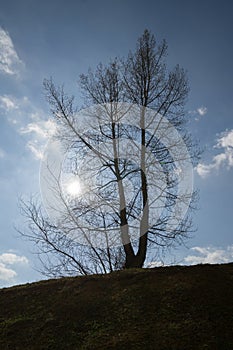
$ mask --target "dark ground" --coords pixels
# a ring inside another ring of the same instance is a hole
[[[29,349],[36,349],[109,350],[113,349],[124,350],[185,350],[192,349],[229,350],[233,349],[233,262],[232,264],[163,267],[163,268],[127,270],[106,275],[97,275],[44,281],[0,290],[0,350]]]

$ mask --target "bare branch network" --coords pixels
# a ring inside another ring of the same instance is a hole
[[[74,104],[74,97],[69,97],[64,91],[63,87],[56,87],[52,80],[45,80],[44,85],[47,99],[50,105],[52,114],[57,126],[55,134],[48,144],[41,167],[41,189],[44,207],[35,204],[33,200],[21,203],[22,211],[29,221],[29,230],[20,233],[36,243],[42,264],[42,270],[45,274],[54,276],[97,273],[104,273],[123,268],[141,267],[155,255],[171,247],[182,243],[192,230],[191,210],[194,205],[194,196],[192,180],[192,168],[199,155],[198,148],[192,141],[185,129],[185,114],[184,107],[189,89],[185,71],[178,66],[168,73],[165,63],[167,48],[165,41],[159,44],[147,29],[138,40],[135,51],[130,53],[126,59],[115,59],[107,65],[99,64],[94,72],[90,69],[87,74],[80,77],[80,83],[86,103],[86,109],[79,110]]]

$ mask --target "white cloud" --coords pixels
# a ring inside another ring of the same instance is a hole
[[[29,100],[27,96],[18,97],[7,94],[3,94],[5,95],[0,95],[0,107],[6,116],[8,120],[16,124],[26,125],[26,127],[21,127],[19,131],[21,133],[39,132],[40,136],[44,137],[45,135],[44,129],[53,130],[54,125],[51,120],[44,121],[46,116],[43,110],[37,107]]]
[[[3,94],[5,95],[0,95],[0,108],[3,113],[11,124],[18,124],[24,120],[26,118],[30,118],[30,113],[33,108],[33,107],[28,100],[29,99],[25,96],[19,98],[11,95]]]
[[[48,120],[44,121],[40,121],[32,123],[27,124],[27,126],[20,129],[20,132],[23,134],[27,134],[34,133],[37,137],[42,138],[47,138],[52,135],[53,135],[56,129],[55,123],[51,120]]]
[[[26,264],[28,263],[28,259],[24,256],[19,256],[13,253],[4,253],[0,255],[0,262],[6,264],[11,265],[21,263]]]
[[[223,148],[229,148],[233,147],[233,130],[227,130],[219,135],[221,135],[218,140],[217,145],[216,147]]]
[[[233,167],[233,130],[228,131],[227,129],[225,132],[221,133],[214,148],[221,149],[221,152],[214,156],[213,157],[211,163],[207,164],[199,163],[196,168],[197,174],[203,178],[206,178],[213,171],[219,170],[221,168],[225,167],[229,169]]]
[[[226,249],[213,247],[194,247],[190,249],[194,252],[194,255],[190,255],[186,257],[185,257],[184,261],[190,265],[200,264],[204,264],[208,263],[209,264],[228,263],[233,261],[233,245],[226,247]]]
[[[4,95],[0,95],[0,111],[3,116],[6,117],[7,121],[13,126],[17,126],[19,132],[20,126],[23,122],[25,124],[26,121],[31,120],[31,114],[33,114],[36,108],[33,106],[26,96],[20,97],[16,97],[11,95],[5,94]]]
[[[13,270],[9,268],[7,268],[4,264],[0,263],[0,281],[8,281],[12,279],[17,276],[17,273]]]
[[[8,121],[13,125],[17,126],[17,131],[22,135],[27,135],[26,148],[31,151],[31,152],[35,158],[41,160],[43,157],[43,153],[46,143],[51,136],[55,133],[56,129],[56,124],[50,119],[45,120],[46,116],[42,109],[40,109],[34,106],[31,102],[26,96],[19,98],[9,95],[0,95],[0,108],[4,111]],[[1,158],[1,152],[0,155]]]
[[[203,178],[207,177],[213,168],[213,165],[206,165],[202,163],[199,163],[196,168],[196,170],[199,176],[201,176]]]
[[[153,268],[157,267],[166,266],[162,261],[153,261],[149,263],[148,264],[146,267],[147,268]]]
[[[35,158],[35,159],[39,160],[43,159],[44,147],[38,144],[37,140],[33,141],[29,141],[27,144],[27,148],[31,151]]]
[[[9,281],[16,277],[17,276],[17,272],[9,266],[21,264],[23,265],[27,265],[29,263],[28,259],[24,256],[19,256],[13,253],[4,253],[0,255],[0,281]]]
[[[199,121],[200,117],[202,117],[207,114],[208,109],[207,108],[207,107],[202,106],[194,110],[189,111],[189,114],[193,115],[194,117],[195,115],[195,120],[198,121]]]
[[[0,107],[4,112],[8,121],[13,125],[17,126],[17,131],[21,134],[28,135],[28,141],[26,141],[26,146],[32,153],[36,159],[42,159],[44,147],[49,137],[53,135],[56,129],[55,123],[50,119],[45,120],[46,117],[44,112],[40,109],[34,106],[26,96],[19,98],[9,95],[0,95]],[[1,158],[1,152],[0,155]]]
[[[19,58],[17,53],[15,49],[9,33],[0,27],[0,72],[10,75],[18,75],[19,73],[20,68],[23,64],[23,63]]]
[[[18,105],[16,99],[9,95],[2,95],[4,96],[0,96],[0,107],[6,112],[12,111],[13,110],[18,109]]]
[[[33,137],[32,138],[31,140],[27,142],[27,147],[33,154],[36,159],[41,160],[43,157],[43,152],[45,147],[45,143],[48,139],[51,136],[55,133],[56,129],[56,124],[51,120],[47,120],[45,121],[41,120],[39,121],[27,124],[26,127],[21,128],[20,131],[21,134],[29,134]],[[33,114],[33,118],[35,119],[35,117]]]
[[[197,112],[200,116],[204,116],[207,112],[207,108],[202,106],[202,107],[197,108]]]

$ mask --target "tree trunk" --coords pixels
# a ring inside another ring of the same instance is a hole
[[[137,268],[141,268],[143,267],[144,259],[138,255],[133,255],[135,256],[126,257],[126,261],[124,267],[124,269]]]

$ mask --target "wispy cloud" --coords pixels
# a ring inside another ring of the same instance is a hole
[[[197,174],[203,178],[205,178],[212,173],[211,172],[219,170],[221,168],[225,168],[229,169],[233,167],[233,129],[231,130],[226,130],[225,132],[221,133],[214,148],[217,149],[221,149],[221,152],[214,156],[213,156],[212,160],[209,164],[199,163],[196,168]]]
[[[22,127],[20,130],[21,133],[28,134],[32,133],[36,136],[40,138],[46,138],[53,134],[54,133],[56,129],[55,124],[52,120],[41,120],[39,121],[27,124],[26,127]]]
[[[12,111],[18,109],[19,107],[17,100],[13,97],[9,95],[3,95],[1,96],[0,97],[0,108],[4,110],[6,112]]]
[[[18,75],[21,67],[23,66],[23,62],[20,59],[15,49],[11,38],[8,32],[0,27],[0,72],[5,74],[12,75]]]
[[[37,140],[32,140],[27,142],[27,148],[31,151],[34,156],[35,159],[39,160],[43,159],[44,147],[43,145],[39,144]]]
[[[27,143],[27,147],[33,154],[35,158],[39,160],[43,158],[43,155],[45,144],[49,137],[53,135],[56,129],[56,127],[55,123],[51,120],[40,120],[35,122],[27,124],[26,126],[21,128],[20,131],[21,134],[30,134],[31,138]]]
[[[0,255],[0,281],[6,281],[8,282],[15,278],[17,275],[17,273],[14,268],[16,266],[18,266],[18,264],[23,265],[28,265],[29,261],[28,260],[25,256],[20,256],[13,253],[4,253]]]
[[[11,95],[5,94],[4,95],[0,95],[0,111],[2,116],[6,117],[6,118],[10,124],[16,125],[18,126],[23,123],[25,123],[25,120],[32,119],[31,117],[34,113],[34,108],[26,96],[20,97],[16,97]]]
[[[207,114],[207,108],[202,106],[202,107],[197,108],[197,113],[201,116],[205,116],[203,115]]]
[[[189,114],[195,117],[195,121],[199,121],[201,117],[202,117],[207,114],[208,110],[207,107],[201,106],[202,107],[198,107],[197,109],[189,111]]]
[[[205,263],[213,264],[224,263],[228,263],[233,261],[233,245],[231,245],[223,249],[224,248],[208,247],[194,247],[190,249],[195,253],[193,255],[189,255],[184,259],[185,263],[190,264],[188,265],[203,264],[207,264]]]
[[[18,98],[11,95],[5,95],[0,95],[0,109],[2,110],[3,114],[12,125],[16,126],[18,134],[25,135],[26,139],[26,148],[31,151],[35,159],[42,159],[43,155],[44,148],[49,137],[54,133],[56,128],[54,123],[51,119],[47,119],[45,113],[40,109],[33,105],[29,99],[25,96]]]

